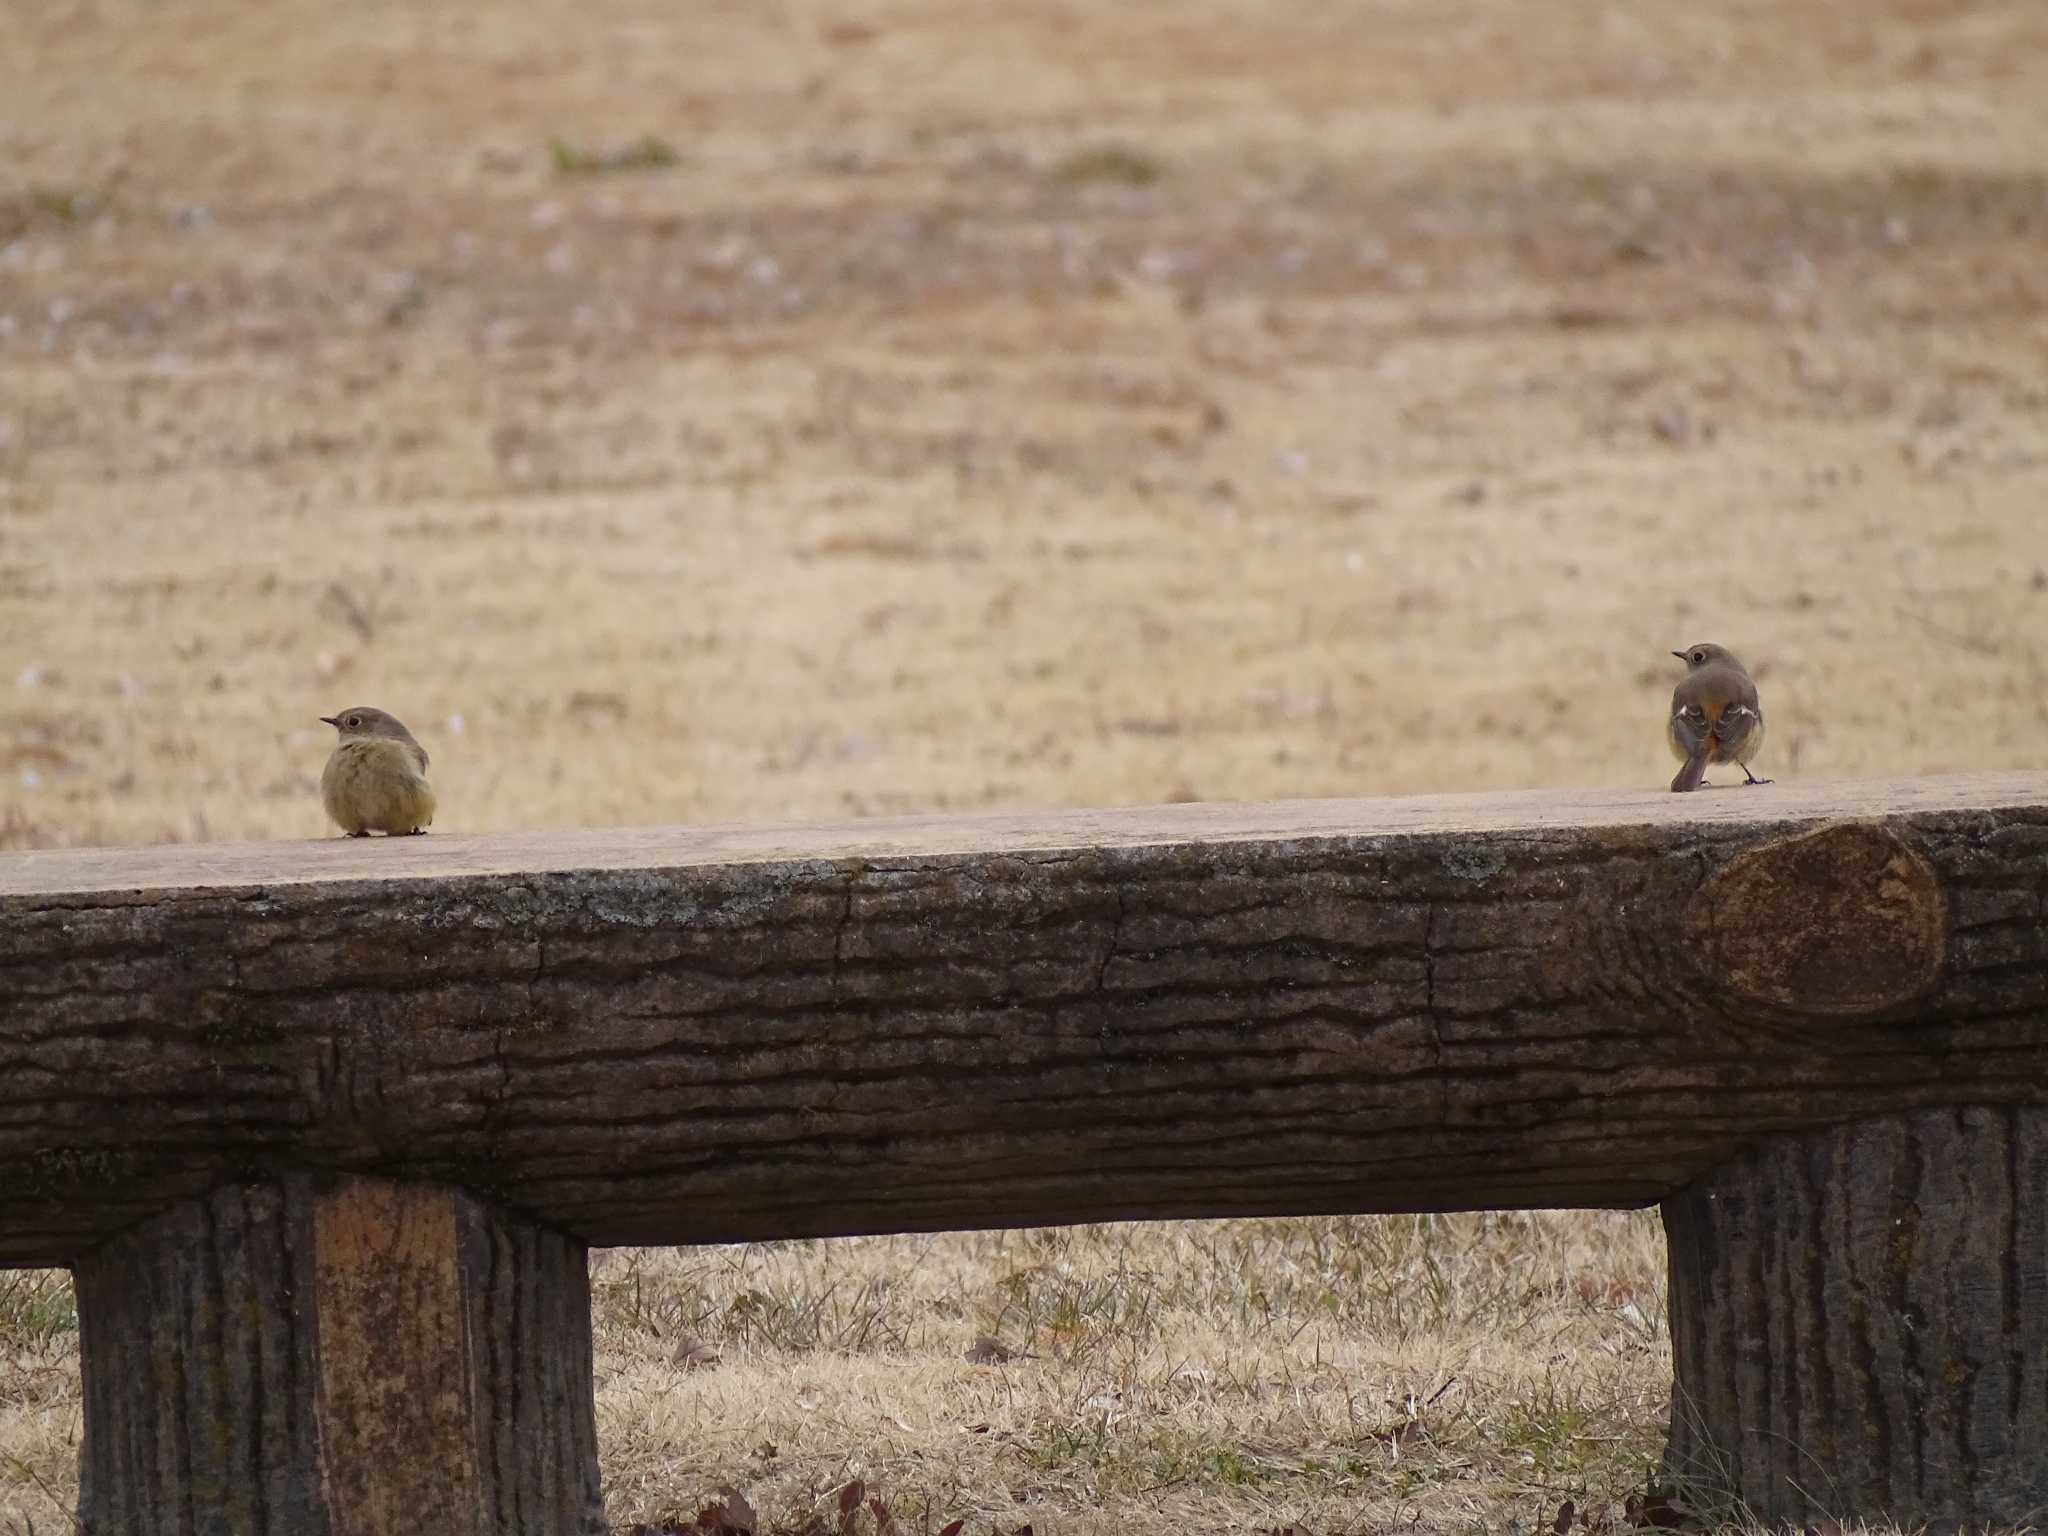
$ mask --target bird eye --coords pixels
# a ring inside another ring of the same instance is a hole
[[[1704,652],[1695,650],[1690,659],[1694,665],[1699,665],[1703,664],[1706,658]]]
[[[358,729],[361,725],[361,717],[357,715],[350,715],[346,720],[346,725],[351,729]]]

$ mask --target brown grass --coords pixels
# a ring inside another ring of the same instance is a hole
[[[617,1255],[597,1272],[602,1429],[616,1508],[691,1514],[724,1479],[788,1524],[856,1476],[882,1493],[899,1516],[1067,1531],[1201,1530],[1294,1524],[1313,1531],[1388,1528],[1425,1509],[1434,1523],[1493,1522],[1571,1496],[1614,1513],[1654,1460],[1671,1366],[1662,1320],[1661,1239],[1645,1217],[1505,1216],[1356,1221],[1187,1223]],[[725,1363],[678,1380],[662,1342],[687,1328],[724,1341]],[[989,1365],[962,1358],[983,1332],[1030,1355]]]
[[[644,0],[459,12],[410,1],[114,4],[23,8],[0,45],[0,845],[319,836],[320,713],[371,701],[405,717],[434,755],[442,830],[1663,780],[1670,647],[1716,638],[1755,662],[1774,723],[1766,771],[1786,777],[2038,765],[2048,726],[2048,173],[2048,14],[2031,5],[1713,1],[1641,13],[1592,1],[1378,0],[1366,7],[1033,7],[906,0],[685,10]],[[611,1256],[598,1270],[606,1471],[614,1516],[649,1520],[737,1483],[783,1526],[856,1474],[904,1510],[1064,1531],[1527,1527],[1565,1496],[1606,1509],[1644,1473],[1669,1368],[1648,1218],[1549,1217],[1187,1225]],[[0,1280],[0,1529],[63,1529],[79,1420],[69,1295],[57,1278]],[[723,1365],[682,1375],[666,1364],[679,1326],[716,1342]],[[959,1359],[979,1330],[1039,1354],[995,1369]],[[1455,1376],[1418,1437],[1375,1438]]]

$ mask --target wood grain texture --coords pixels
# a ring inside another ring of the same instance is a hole
[[[1785,826],[1846,818],[2041,806],[2048,793],[2048,773],[2001,772],[1895,780],[1774,782],[1766,799],[1735,786],[1677,798],[1663,791],[1549,790],[1377,798],[1242,802],[862,819],[822,823],[604,828],[459,836],[438,833],[389,845],[334,838],[249,844],[181,844],[0,853],[0,898],[127,892],[154,901],[174,891],[486,874],[529,875],[812,861],[834,862],[1155,847],[1221,842],[1344,839],[1452,834],[1491,835],[1664,826]]]
[[[2048,1104],[2048,775],[1999,775],[1867,785],[1193,807],[784,829],[668,830],[11,856],[0,869],[0,1263],[57,1263],[216,1181],[299,1167],[350,1169],[470,1187],[590,1243],[669,1242],[1144,1217],[1657,1202],[1764,1134],[1940,1104]]]
[[[172,1209],[105,1244],[76,1265],[86,1403],[79,1520],[85,1536],[141,1536],[209,1530],[233,1536],[377,1536],[404,1529],[472,1536],[592,1536],[603,1530],[590,1385],[591,1357],[585,1251],[580,1244],[447,1189],[300,1176],[259,1185],[228,1185]]]
[[[1771,1527],[1838,1520],[1941,1529],[2027,1527],[2048,1507],[2048,1189],[2048,1110],[2010,1107],[1927,1111],[1818,1132],[1770,1138],[1666,1202],[1676,1386],[1665,1472],[1703,1512]]]

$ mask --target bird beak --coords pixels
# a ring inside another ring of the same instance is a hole
[[[1673,650],[1670,654],[1679,659],[1683,660],[1687,659],[1686,652]]]
[[[337,717],[318,717],[322,723],[326,723],[339,728],[339,722]]]

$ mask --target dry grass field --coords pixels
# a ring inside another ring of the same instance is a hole
[[[1805,777],[2041,765],[2048,756],[2048,12],[2034,0],[1699,0],[1682,8],[1487,0],[1006,6],[987,0],[594,0],[509,7],[84,0],[13,8],[0,32],[0,846],[325,836],[315,786],[337,706],[374,702],[404,717],[433,754],[443,830],[1666,781],[1661,722],[1681,643],[1718,639],[1752,661],[1773,720],[1763,773]],[[1058,1532],[1537,1530],[1565,1500],[1612,1520],[1655,1456],[1670,1366],[1653,1218],[1550,1215],[1103,1228],[598,1256],[595,1271],[607,1501],[621,1527],[691,1515],[725,1483],[790,1532],[859,1477],[909,1528]],[[0,1531],[65,1531],[80,1423],[73,1319],[61,1275],[0,1275]],[[711,1370],[671,1364],[690,1332],[723,1353]],[[964,1361],[983,1331],[1031,1357]]]

